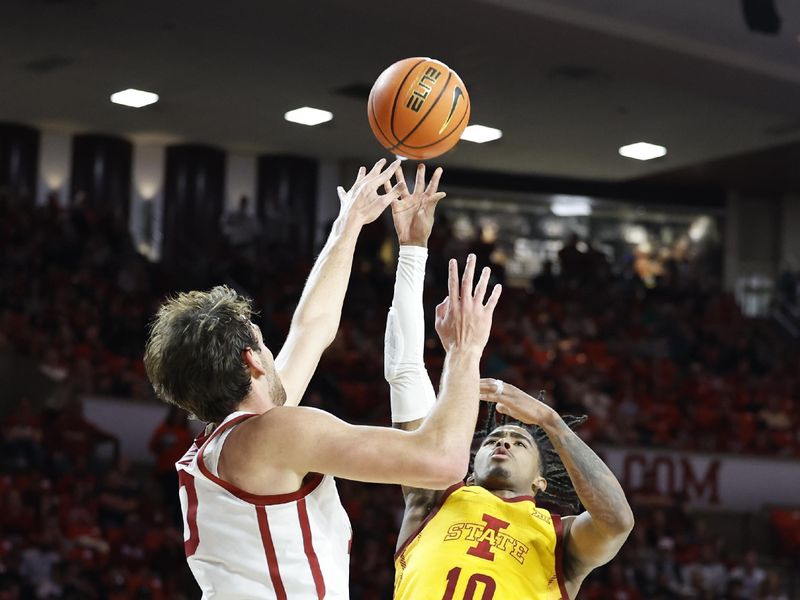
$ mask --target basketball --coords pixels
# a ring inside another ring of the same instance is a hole
[[[426,160],[443,154],[454,147],[468,123],[470,115],[470,100],[466,87],[458,74],[442,62],[427,57],[415,57],[401,60],[391,65],[378,77],[371,90],[368,102],[368,116],[370,127],[381,145],[394,154],[414,160]]]

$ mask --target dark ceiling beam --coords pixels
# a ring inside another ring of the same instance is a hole
[[[668,205],[718,207],[725,206],[725,188],[712,185],[695,184],[691,185],[677,185],[666,182],[653,183],[636,181],[618,182],[538,176],[519,174],[509,174],[493,171],[483,171],[447,168],[445,184],[449,186],[493,190],[515,193],[554,194],[577,195],[634,202],[643,205]]]

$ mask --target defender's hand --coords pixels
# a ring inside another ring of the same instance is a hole
[[[543,402],[533,397],[514,386],[506,382],[483,377],[480,381],[480,400],[497,403],[497,412],[511,417],[526,424],[538,425],[546,427],[553,424],[555,420],[560,418],[555,410]]]
[[[384,195],[377,193],[384,184],[388,183],[400,164],[400,159],[396,160],[383,170],[386,160],[381,158],[368,173],[365,167],[360,168],[355,182],[349,191],[345,191],[340,185],[337,190],[341,205],[339,217],[345,225],[359,228],[377,219],[387,206],[400,197],[400,189],[405,186],[400,184],[388,189]]]
[[[425,186],[425,165],[420,163],[417,168],[414,190],[411,194],[406,185],[402,167],[398,167],[395,172],[396,186],[400,194],[399,200],[392,204],[392,214],[396,232],[400,245],[413,245],[426,247],[433,226],[435,209],[438,202],[447,195],[443,192],[437,192],[442,172],[441,167],[435,170],[427,186]],[[388,180],[384,185],[385,192],[389,193],[392,188]]]
[[[449,351],[458,349],[482,351],[488,339],[494,310],[501,294],[502,288],[500,284],[496,284],[489,298],[484,305],[484,300],[491,271],[488,267],[484,268],[473,294],[473,279],[476,259],[474,254],[469,254],[461,282],[458,281],[458,267],[455,259],[450,259],[448,283],[449,295],[436,309],[435,327],[445,350]]]

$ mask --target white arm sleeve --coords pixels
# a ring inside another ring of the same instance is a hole
[[[393,301],[388,314],[385,336],[384,369],[385,377],[390,386],[392,422],[401,423],[424,418],[435,404],[436,396],[431,381],[425,368],[423,359],[425,338],[423,304],[422,299],[427,252],[427,248],[415,246],[400,246]]]

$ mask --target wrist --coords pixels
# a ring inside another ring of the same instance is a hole
[[[446,352],[446,360],[452,362],[472,361],[479,363],[483,352],[483,348],[471,346],[452,345]]]
[[[545,432],[549,436],[557,436],[566,432],[570,432],[572,431],[569,427],[555,410],[551,408],[546,413],[546,417],[542,419],[538,424]]]
[[[363,225],[350,218],[345,215],[339,215],[334,222],[331,233],[341,236],[350,237],[358,237]]]
[[[427,248],[428,241],[427,238],[423,240],[421,239],[399,239],[399,243],[401,247],[418,247]]]

